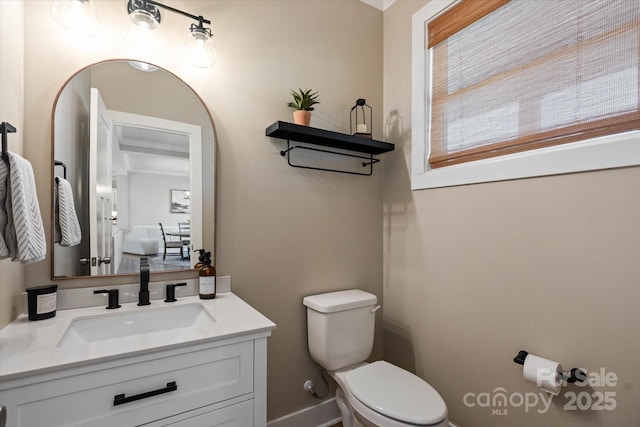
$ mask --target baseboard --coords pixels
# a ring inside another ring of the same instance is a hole
[[[267,427],[329,427],[336,424],[341,420],[340,413],[335,401],[335,397],[314,406],[309,407],[268,422]]]

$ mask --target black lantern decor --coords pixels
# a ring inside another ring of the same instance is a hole
[[[350,117],[350,130],[352,135],[370,139],[372,139],[372,108],[367,104],[365,99],[360,98],[356,100],[356,104],[351,108]],[[366,106],[368,110],[364,110]]]

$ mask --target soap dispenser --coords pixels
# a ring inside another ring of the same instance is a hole
[[[200,299],[213,299],[216,295],[216,273],[215,269],[211,264],[211,252],[205,252],[202,257],[202,266],[199,270],[199,295]]]
[[[203,263],[204,253],[206,252],[205,249],[198,249],[193,251],[199,253],[199,261],[194,265],[194,269],[197,270],[198,270],[202,267]]]

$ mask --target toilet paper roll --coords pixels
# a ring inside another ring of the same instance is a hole
[[[523,374],[525,380],[531,383],[535,384],[543,390],[551,394],[556,395],[560,393],[562,386],[562,382],[559,373],[562,369],[561,365],[557,362],[543,358],[530,354],[528,354],[524,361]]]

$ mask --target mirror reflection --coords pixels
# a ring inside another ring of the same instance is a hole
[[[152,272],[188,270],[194,266],[193,250],[203,248],[212,250],[214,246],[214,132],[211,117],[199,97],[180,79],[161,69],[136,62],[120,61],[106,61],[86,68],[71,77],[60,90],[53,112],[53,250],[52,279],[128,274],[137,274],[141,257],[147,257]]]

